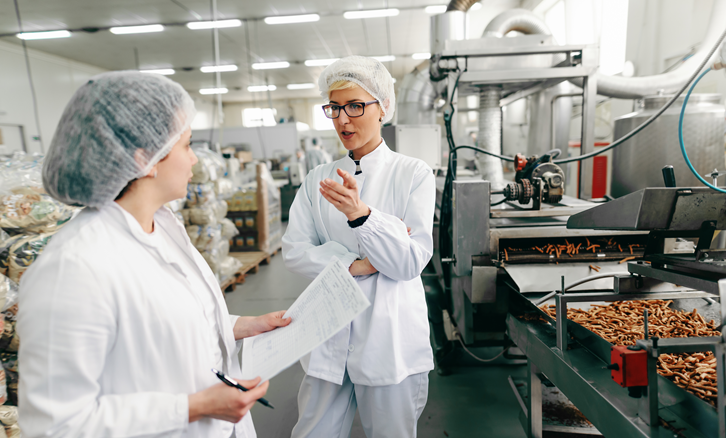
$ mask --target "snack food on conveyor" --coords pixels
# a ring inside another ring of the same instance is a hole
[[[506,263],[544,263],[602,261],[618,261],[622,263],[642,257],[645,249],[645,235],[628,235],[625,236],[581,237],[553,238],[507,239],[500,240],[499,259]]]
[[[656,300],[647,301],[625,301],[615,302],[609,305],[592,305],[589,310],[585,310],[568,308],[568,318],[595,333],[614,345],[634,345],[638,339],[644,339],[644,329],[643,312],[646,308],[649,314],[648,321],[649,335],[662,338],[722,336],[714,320],[706,321],[695,309],[691,312],[676,310],[669,307],[672,301]],[[658,373],[672,381],[678,386],[715,405],[717,393],[716,387],[716,357],[710,352],[699,352],[690,354],[664,354],[659,356]],[[553,318],[556,318],[555,305],[546,305],[539,308]]]

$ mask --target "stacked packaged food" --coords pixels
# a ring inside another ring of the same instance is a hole
[[[265,163],[258,163],[256,183],[250,184],[238,190],[227,201],[229,210],[227,217],[233,221],[239,232],[238,236],[232,240],[232,251],[261,251],[271,253],[280,248],[282,235],[280,191],[270,173]]]
[[[199,161],[192,169],[194,175],[188,189],[185,207],[179,213],[184,223],[191,242],[207,262],[221,284],[236,274],[243,265],[240,261],[229,256],[231,239],[239,233],[233,222],[226,218],[228,206],[226,201],[234,192],[234,185],[232,181],[224,177],[225,163],[221,156],[207,149],[199,148],[194,151]]]
[[[17,424],[18,354],[19,341],[15,328],[15,324],[17,312],[18,284],[23,275],[40,254],[56,232],[73,216],[77,209],[65,205],[48,196],[43,188],[41,179],[42,157],[17,155],[13,159],[2,163],[0,175],[0,310],[0,360],[2,367],[0,374],[0,436],[20,437],[20,430]]]

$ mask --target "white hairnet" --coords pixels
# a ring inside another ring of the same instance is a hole
[[[43,169],[43,183],[46,190],[53,197],[66,204],[99,207],[113,201],[129,182],[147,174],[152,167],[167,155],[190,125],[195,115],[194,103],[186,91],[178,84],[160,75],[128,71],[106,73],[93,77],[78,89],[65,108],[45,159]]]
[[[384,113],[382,122],[386,123],[392,120],[395,109],[395,95],[392,77],[384,65],[376,59],[360,56],[350,56],[341,59],[326,67],[319,78],[318,82],[322,98],[329,99],[329,86],[338,81],[348,81],[357,84],[377,100]]]

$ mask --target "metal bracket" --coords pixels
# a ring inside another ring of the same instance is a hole
[[[713,255],[717,254],[725,255],[726,251],[710,250],[710,246],[713,239],[713,236],[716,230],[716,222],[712,221],[705,221],[701,226],[699,233],[699,241],[695,251],[695,258],[699,261],[708,258],[713,258]]]

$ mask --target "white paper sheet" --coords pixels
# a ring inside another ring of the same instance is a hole
[[[307,288],[285,313],[284,318],[292,317],[291,325],[244,340],[242,359],[242,378],[246,380],[261,376],[262,381],[268,380],[290,366],[337,333],[368,307],[370,303],[344,265],[336,257],[315,280]]]

